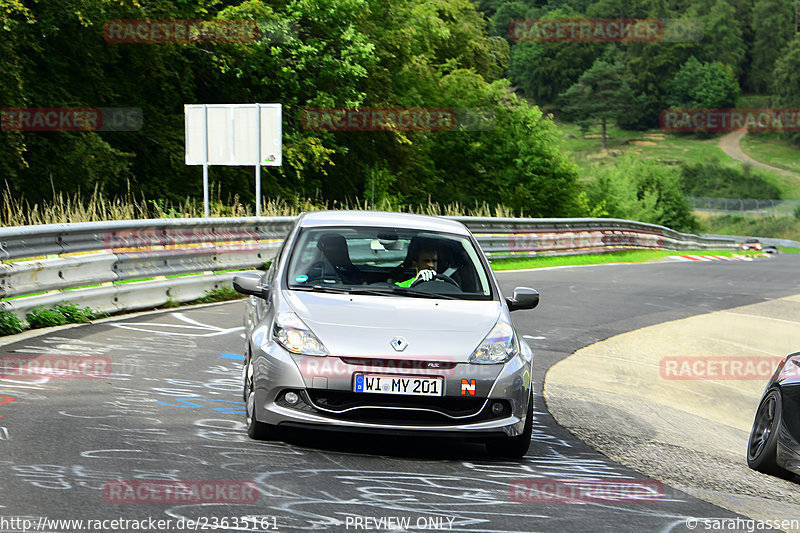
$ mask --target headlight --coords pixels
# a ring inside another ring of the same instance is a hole
[[[328,355],[328,351],[315,335],[303,322],[297,315],[291,312],[285,312],[276,316],[273,329],[273,336],[280,345],[292,353],[307,355],[318,355],[316,356]]]
[[[495,364],[504,363],[513,357],[514,354],[518,352],[519,346],[513,328],[509,323],[503,322],[498,322],[471,355],[469,361],[470,363],[485,364]]]

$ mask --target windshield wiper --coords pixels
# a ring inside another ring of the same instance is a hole
[[[393,295],[438,299],[450,299],[448,300],[460,299],[450,295],[431,293],[403,287],[369,288],[364,288],[356,286],[347,287],[339,286],[306,285],[300,286],[290,286],[290,290],[300,290],[310,292],[321,292],[341,294],[351,294],[374,295],[382,296]]]
[[[352,291],[349,287],[335,286],[311,285],[298,285],[296,286],[289,286],[289,289],[294,290],[298,290],[312,292],[321,292],[343,294],[348,294]]]

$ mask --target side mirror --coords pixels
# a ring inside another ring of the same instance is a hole
[[[233,279],[233,288],[235,291],[245,295],[249,295],[266,298],[268,292],[266,288],[261,285],[261,281],[263,274],[256,272],[244,272],[236,275]]]
[[[532,309],[538,306],[539,300],[539,292],[535,289],[524,287],[516,287],[512,298],[506,298],[506,302],[510,311],[513,311],[523,309]]]

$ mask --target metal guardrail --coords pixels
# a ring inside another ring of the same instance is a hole
[[[258,268],[272,258],[296,217],[245,217],[241,218],[173,219],[64,224],[0,228],[0,296],[3,308],[22,317],[36,306],[50,307],[65,300],[105,312],[126,311],[158,307],[172,301],[180,303],[203,297],[210,289],[232,286],[233,270]],[[469,217],[446,217],[462,222],[474,233],[485,253],[491,258],[540,255],[560,255],[611,251],[628,248],[681,249],[736,249],[736,241],[730,238],[700,236],[680,233],[661,226],[617,219],[525,219]]]

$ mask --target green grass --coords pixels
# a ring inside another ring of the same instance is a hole
[[[785,253],[793,254],[797,254],[800,253],[800,248],[787,247],[779,246],[778,248],[780,252]]]
[[[627,153],[632,153],[644,159],[655,160],[667,166],[674,166],[684,163],[692,164],[705,163],[717,159],[721,165],[742,170],[745,164],[726,155],[718,146],[720,134],[703,136],[688,134],[669,133],[658,130],[639,132],[622,130],[613,125],[608,127],[607,151],[602,152],[601,130],[599,125],[592,126],[587,137],[583,136],[578,125],[562,122],[558,124],[562,132],[562,148],[581,169],[582,178],[589,178],[597,168],[613,165],[618,158]],[[764,169],[758,168],[753,170],[778,187],[784,199],[800,199],[800,179]],[[794,155],[785,147],[776,148],[781,155],[780,161],[788,160],[793,156],[800,173],[800,151],[795,150]],[[759,146],[769,146],[773,142],[763,138]]]
[[[770,107],[771,103],[771,95],[749,94],[742,94],[737,98],[736,107],[739,108],[763,108]]]
[[[212,303],[245,298],[243,297],[245,296],[237,292],[234,289],[226,287],[222,287],[206,291],[204,296],[190,303]]]
[[[491,265],[494,270],[507,270],[528,269],[559,266],[567,266],[618,263],[636,263],[656,261],[675,255],[719,255],[729,257],[743,252],[732,250],[684,250],[680,251],[670,250],[629,250],[600,254],[514,258],[492,260]],[[751,251],[744,255],[754,255]]]
[[[578,125],[561,122],[559,127],[563,133],[563,149],[572,155],[574,161],[581,167],[585,169],[613,164],[617,158],[629,152],[639,154],[646,159],[655,159],[667,165],[676,165],[683,162],[694,163],[707,162],[715,157],[725,164],[734,167],[741,167],[741,163],[726,156],[718,146],[719,135],[703,138],[692,135],[668,133],[658,130],[652,130],[641,132],[622,130],[612,125],[607,128],[607,152],[602,152],[601,127],[595,124],[584,138]]]
[[[743,218],[738,215],[711,215],[703,213],[696,213],[704,233],[727,235],[742,235],[758,237],[786,239],[800,241],[800,220],[794,217],[752,216],[747,216]]]
[[[800,173],[800,149],[785,139],[781,138],[777,135],[772,133],[748,133],[739,144],[742,150],[753,158],[760,162],[794,172]]]

